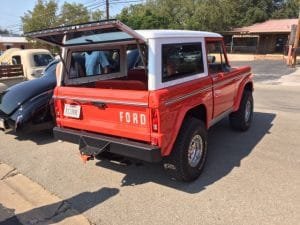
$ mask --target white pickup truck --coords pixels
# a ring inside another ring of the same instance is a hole
[[[25,50],[17,49],[9,49],[0,56],[0,92],[4,91],[8,87],[25,80],[30,80],[41,76],[44,69],[53,59],[53,57],[49,51],[44,49],[23,49]]]

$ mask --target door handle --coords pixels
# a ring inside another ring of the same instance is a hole
[[[223,73],[219,73],[213,77],[213,81],[217,81],[224,78],[224,74]]]
[[[91,102],[92,104],[93,105],[99,108],[100,109],[105,109],[107,107],[106,103],[102,102],[93,101]]]
[[[220,73],[216,76],[220,79],[223,79],[224,78],[224,74],[222,73]]]

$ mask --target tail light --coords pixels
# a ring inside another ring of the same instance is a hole
[[[152,131],[154,132],[158,132],[159,126],[158,111],[157,109],[152,109]]]
[[[151,137],[151,145],[158,146],[159,142],[158,144],[159,141],[157,137]]]
[[[58,118],[60,115],[60,113],[59,102],[60,104],[59,100],[55,100],[54,102],[54,106],[55,114]]]
[[[59,100],[54,100],[54,114],[57,119],[56,122],[56,124],[59,128],[61,124],[60,123],[59,117],[61,116],[60,109],[61,101]]]

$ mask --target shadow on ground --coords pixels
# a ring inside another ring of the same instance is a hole
[[[16,210],[10,209],[9,209],[5,207],[0,203],[0,225],[22,225],[19,220],[18,220],[16,216],[15,218],[14,211]],[[8,219],[5,218],[10,218]]]
[[[30,210],[26,212],[15,215],[14,213],[14,209],[8,209],[4,207],[0,203],[0,212],[2,211],[7,214],[6,219],[1,222],[0,220],[0,225],[20,225],[19,220],[28,224],[49,224],[52,222],[57,223],[65,219],[82,213],[95,206],[100,204],[119,193],[119,189],[113,188],[109,188],[105,187],[93,192],[84,192],[62,201],[48,205],[43,206]],[[76,211],[71,208],[71,205],[76,205]]]
[[[14,132],[8,132],[8,134],[15,136],[15,139],[19,141],[25,141],[29,140],[37,144],[38,145],[45,145],[54,142],[58,141],[54,138],[52,130],[46,130],[44,131],[35,132],[29,133],[21,133],[17,134]]]
[[[197,193],[203,190],[208,186],[221,179],[230,173],[234,167],[240,167],[241,160],[248,156],[251,152],[264,136],[269,134],[272,123],[276,115],[275,114],[256,112],[254,115],[254,120],[252,126],[248,132],[236,132],[231,130],[227,119],[222,120],[219,124],[210,129],[209,134],[208,156],[204,171],[203,172],[199,179],[191,183],[184,183],[171,180],[164,172],[161,164],[151,164],[125,160],[120,162],[120,158],[117,162],[114,160],[101,160],[96,163],[96,165],[120,172],[125,174],[125,175],[121,182],[121,186],[131,186],[143,184],[149,182],[153,182],[189,193]]]

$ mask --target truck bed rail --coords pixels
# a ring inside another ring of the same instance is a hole
[[[17,65],[0,65],[0,78],[7,77],[23,76],[24,75],[23,70],[23,65],[21,64]]]

